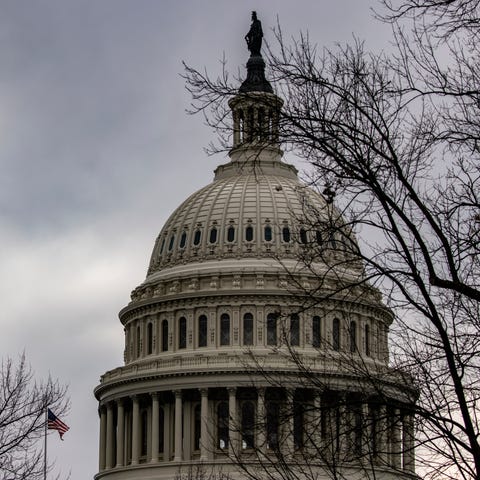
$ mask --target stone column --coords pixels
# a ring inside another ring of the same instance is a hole
[[[181,390],[174,391],[175,397],[175,430],[174,432],[175,436],[174,449],[175,447],[174,457],[174,461],[180,462],[182,459],[182,398],[182,394]]]
[[[124,449],[125,427],[125,419],[124,404],[122,399],[117,400],[117,442],[116,465],[118,467],[124,466]]]
[[[414,418],[412,413],[406,412],[403,418],[403,470],[413,473],[415,472],[415,463],[414,440]]]
[[[205,461],[209,459],[209,454],[211,450],[210,445],[211,444],[208,429],[209,424],[208,411],[208,389],[204,388],[205,389],[200,389],[201,399],[201,426],[200,445],[201,453],[200,460]]]
[[[154,463],[158,462],[159,448],[159,396],[157,392],[151,393],[152,401],[152,425],[151,430],[152,434],[151,453],[151,462]]]
[[[256,430],[256,443],[259,453],[265,455],[266,451],[266,419],[265,396],[265,387],[256,388],[258,396],[257,405]]]
[[[370,462],[372,457],[373,444],[372,431],[372,419],[370,414],[369,405],[366,399],[361,405],[362,431],[362,456],[366,462]]]
[[[314,394],[312,410],[309,416],[308,416],[306,432],[308,437],[308,442],[313,454],[315,454],[322,450],[323,445],[322,436],[322,405],[321,392],[317,391],[314,391]]]
[[[236,387],[231,387],[233,388],[228,388],[229,402],[229,455],[233,458],[239,454],[238,434],[239,430],[237,411],[236,392]]]
[[[282,449],[287,458],[292,457],[295,449],[294,440],[294,389],[286,389],[286,395],[285,404],[280,407],[286,410],[284,412],[286,421],[282,426],[282,422],[280,420],[279,431],[279,438],[280,446],[285,445]]]
[[[377,413],[377,457],[380,465],[386,465],[388,460],[388,437],[387,433],[388,425],[387,410],[386,405],[383,404],[378,408]]]
[[[106,447],[107,425],[107,418],[106,411],[105,407],[101,405],[99,408],[100,420],[100,425],[99,448],[99,470],[101,471],[105,469],[106,463]]]
[[[338,445],[337,457],[340,461],[344,461],[348,455],[348,451],[349,419],[349,411],[346,404],[346,394],[341,392],[340,396],[339,413],[338,412],[339,418]]]
[[[114,427],[114,419],[113,406],[112,402],[108,402],[107,406],[106,419],[106,468],[109,469],[113,468],[115,460],[114,457],[114,434],[115,436]]]
[[[137,395],[132,396],[132,433],[131,437],[132,449],[132,455],[131,464],[135,465],[139,463],[140,446],[140,420],[139,403],[139,399]]]
[[[392,427],[391,450],[391,464],[393,468],[397,469],[401,469],[401,422],[400,411],[397,407],[393,410],[392,421]]]

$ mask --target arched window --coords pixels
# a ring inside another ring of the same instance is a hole
[[[308,242],[307,233],[305,229],[303,228],[301,228],[300,231],[300,240],[302,244],[307,244]]]
[[[250,313],[246,313],[243,318],[243,345],[248,346],[254,345],[253,344],[253,315]]]
[[[165,244],[165,238],[163,238],[162,241],[159,254],[161,255],[163,252]]]
[[[186,232],[183,232],[181,236],[179,247],[182,249],[184,248],[186,244],[187,234]]]
[[[220,318],[220,345],[224,346],[226,345],[230,345],[230,318],[228,314],[222,314]]]
[[[337,248],[337,244],[335,236],[333,233],[331,233],[329,239],[329,244],[331,249],[336,250]]]
[[[168,245],[168,250],[171,251],[174,245],[175,239],[175,234],[172,234],[170,238],[169,247]]]
[[[186,348],[187,334],[187,322],[185,317],[180,317],[178,325],[179,325],[178,334],[178,349],[182,349]]]
[[[356,352],[357,348],[356,335],[356,323],[355,321],[351,321],[349,327],[350,350],[351,354],[352,353]]]
[[[194,413],[194,450],[200,450],[201,430],[201,406],[202,405],[198,404],[195,406]]]
[[[255,421],[255,408],[253,402],[249,401],[245,401],[242,405],[241,410],[241,423],[242,445],[242,450],[254,448],[254,437],[255,429],[254,431]]]
[[[322,233],[321,231],[317,230],[315,234],[317,243],[318,245],[322,245],[323,242]]]
[[[217,231],[216,227],[213,227],[210,231],[209,243],[211,244],[215,244],[217,240]]]
[[[282,236],[283,242],[288,243],[290,242],[291,238],[290,231],[289,227],[285,226],[287,227],[283,227],[282,232]]]
[[[338,318],[334,318],[332,325],[332,346],[333,350],[338,351],[340,350],[340,322]]]
[[[246,227],[245,233],[245,237],[246,241],[250,242],[253,241],[253,227],[249,225],[249,226]]]
[[[229,407],[227,402],[219,402],[217,409],[217,448],[224,449],[228,447],[229,413]]]
[[[149,355],[153,353],[153,325],[150,321],[147,326],[147,354]]]
[[[316,348],[320,348],[321,338],[321,320],[319,316],[314,316],[312,320],[312,346]]]
[[[231,242],[230,243],[234,242],[235,236],[235,227],[233,226],[229,226],[227,230],[227,242]]]
[[[168,351],[168,322],[167,320],[163,320],[162,323],[162,351]]]
[[[267,317],[267,345],[277,345],[277,315],[272,313],[270,313]]]
[[[143,410],[141,414],[141,445],[140,443],[141,449],[140,454],[141,456],[145,456],[147,455],[148,447],[148,416],[147,411]]]
[[[264,237],[265,241],[269,241],[268,242],[272,241],[272,229],[270,225],[266,225],[264,229]]]
[[[196,230],[194,234],[193,242],[194,246],[198,246],[200,244],[201,238],[201,230]]]
[[[370,356],[371,352],[370,351],[370,329],[369,324],[365,324],[365,354],[368,356]]]
[[[207,329],[208,323],[207,318],[205,315],[201,315],[198,319],[198,346],[201,347],[206,347],[207,345]]]
[[[268,402],[266,405],[266,423],[267,445],[267,449],[277,450],[279,446],[279,423],[280,411],[279,404],[275,402]]]
[[[300,323],[298,314],[292,314],[290,318],[290,345],[293,346],[299,346],[300,340]]]
[[[137,325],[136,332],[136,356],[137,358],[140,357],[141,353],[141,331],[140,326]]]

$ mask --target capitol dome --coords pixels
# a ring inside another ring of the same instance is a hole
[[[330,478],[332,464],[347,477],[362,479],[374,474],[381,479],[414,478],[413,423],[410,406],[417,394],[404,377],[388,368],[388,331],[394,315],[382,302],[380,293],[364,279],[356,240],[329,199],[302,183],[294,166],[284,163],[278,139],[278,121],[282,104],[265,78],[263,58],[252,54],[247,65],[248,74],[237,95],[229,101],[233,119],[233,141],[229,162],[216,168],[213,182],[189,196],[169,217],[156,239],[145,280],[133,290],[130,301],[118,314],[125,333],[124,365],[103,374],[95,390],[100,413],[100,452],[98,480],[172,479],[182,475],[222,475],[235,479],[243,478],[239,466],[256,468],[282,453],[313,472],[316,479]]]

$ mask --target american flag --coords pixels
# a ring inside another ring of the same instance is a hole
[[[58,431],[61,440],[63,440],[63,436],[69,429],[69,427],[64,423],[49,409],[48,410],[48,424],[47,422],[48,429],[53,429]]]

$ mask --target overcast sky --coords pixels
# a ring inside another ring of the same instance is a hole
[[[71,413],[63,420],[72,427],[61,443],[54,431],[49,437],[49,460],[56,460],[55,472],[75,480],[92,479],[98,467],[98,428],[97,405],[92,393],[102,373],[123,363],[123,330],[116,313],[129,302],[130,291],[143,281],[154,240],[169,215],[183,199],[212,180],[215,165],[226,162],[224,156],[208,157],[202,152],[212,135],[199,116],[188,116],[185,112],[190,100],[181,77],[183,60],[196,67],[205,67],[214,75],[220,71],[219,61],[224,53],[233,74],[247,62],[248,54],[243,38],[250,26],[250,10],[257,10],[267,41],[278,16],[287,37],[308,29],[311,39],[321,47],[351,41],[354,34],[375,49],[386,47],[389,29],[372,19],[373,0],[315,0],[295,2],[288,0],[239,1],[215,0],[0,0],[0,283],[2,304],[0,354],[15,357],[24,350],[39,378],[49,374],[70,385]]]

